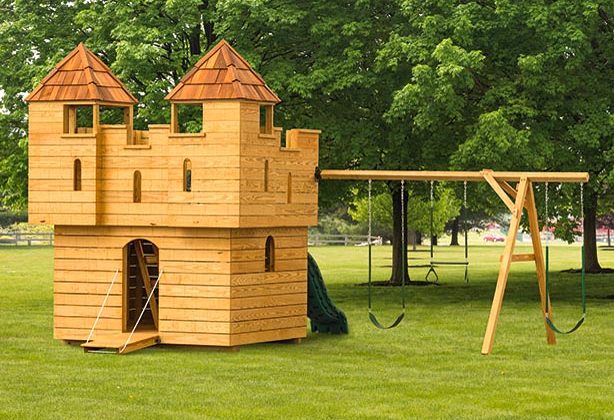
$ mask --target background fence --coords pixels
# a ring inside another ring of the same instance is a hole
[[[311,246],[335,245],[346,246],[368,246],[368,239],[367,235],[343,235],[323,234],[315,233],[313,234],[309,234],[308,239],[308,245]],[[372,245],[383,245],[383,238],[379,236],[372,236],[371,240]]]
[[[22,232],[0,232],[0,245],[25,245],[29,246],[36,245],[54,245],[54,236],[53,232],[36,233]]]

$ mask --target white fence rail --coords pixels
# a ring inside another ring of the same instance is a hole
[[[322,234],[316,233],[314,234],[309,234],[308,239],[308,245],[313,246],[335,245],[344,246],[368,246],[368,235],[344,235]],[[383,245],[383,238],[379,236],[372,236],[371,241],[371,245]]]
[[[0,246],[5,245],[16,245],[14,246],[25,245],[29,246],[36,245],[54,245],[54,234],[51,232],[40,233],[18,232],[0,232]]]

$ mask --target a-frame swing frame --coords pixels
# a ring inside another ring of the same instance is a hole
[[[342,180],[427,181],[486,181],[504,203],[511,213],[510,225],[505,244],[504,251],[500,258],[500,266],[494,295],[483,341],[481,353],[487,355],[492,352],[496,329],[502,306],[508,278],[512,262],[534,261],[540,298],[541,309],[545,327],[547,343],[552,345],[556,344],[555,334],[546,321],[546,271],[544,253],[541,241],[538,216],[533,184],[537,182],[564,183],[577,182],[586,183],[590,174],[583,172],[498,172],[487,169],[480,171],[400,171],[322,170],[318,172],[319,179]],[[527,211],[533,250],[533,254],[514,254],[516,240],[524,210]],[[549,301],[549,316],[552,321],[552,306]],[[516,183],[515,187],[509,183]]]

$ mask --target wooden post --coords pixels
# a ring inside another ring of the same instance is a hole
[[[533,187],[532,183],[529,183],[526,204],[535,259],[535,263],[539,290],[542,313],[544,317],[544,322],[546,330],[547,343],[552,345],[556,344],[556,338],[554,332],[550,327],[546,321],[545,312],[546,299],[547,299],[545,287],[545,268],[544,255],[541,242],[538,218]],[[549,315],[552,320],[552,307],[549,301]]]
[[[92,126],[92,130],[93,134],[98,134],[100,131],[100,107],[98,103],[95,103],[92,107],[92,119],[93,117]]]
[[[127,145],[138,144],[134,141],[133,128],[133,106],[131,105],[124,108],[124,123],[126,126],[126,132],[127,136],[126,143]]]
[[[520,181],[517,190],[517,194],[506,242],[504,254],[500,264],[500,268],[490,313],[485,334],[481,353],[485,355],[490,354],[492,350],[498,320],[501,309],[507,281],[510,268],[517,235],[524,206],[528,183],[527,177],[523,177]]]
[[[179,131],[178,113],[177,106],[175,103],[171,103],[171,108],[170,129],[170,133],[178,133]]]

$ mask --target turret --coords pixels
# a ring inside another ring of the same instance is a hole
[[[100,139],[101,125],[107,122],[123,124],[127,135],[131,136],[133,106],[137,101],[99,58],[80,43],[41,82],[26,98],[29,108],[29,222],[34,223],[71,224],[91,225],[96,224],[96,216],[99,210],[100,170]]]
[[[171,120],[169,142],[169,214],[174,213],[174,219],[203,226],[253,227],[276,226],[303,226],[317,223],[317,188],[313,175],[318,157],[318,130],[288,130],[286,143],[282,148],[281,129],[274,127],[274,106],[280,102],[279,97],[268,87],[263,79],[226,41],[222,40],[200,60],[165,98],[171,102]],[[188,185],[190,194],[172,194],[171,191],[186,190]],[[211,215],[209,221],[203,215]]]

